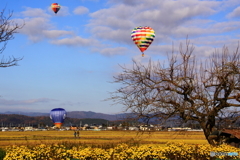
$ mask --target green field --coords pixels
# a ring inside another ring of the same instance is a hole
[[[52,144],[56,143],[61,144],[69,143],[73,144],[90,145],[114,145],[119,143],[138,144],[164,144],[168,142],[182,142],[190,144],[208,144],[204,136],[203,132],[187,132],[189,131],[173,132],[174,131],[169,132],[157,131],[153,132],[123,131],[80,131],[80,138],[75,138],[72,131],[28,131],[22,132],[20,131],[16,132],[10,131],[5,132],[0,132],[0,147],[3,147],[11,145],[27,145],[48,144]]]

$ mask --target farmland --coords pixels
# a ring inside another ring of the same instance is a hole
[[[66,143],[71,143],[89,145],[107,145],[111,144],[112,145],[121,143],[138,144],[164,144],[168,142],[182,142],[190,144],[208,144],[204,137],[203,132],[190,132],[186,131],[176,132],[167,132],[159,131],[153,132],[121,131],[80,131],[80,138],[75,138],[72,131],[29,131],[21,132],[17,132],[0,132],[0,147],[3,147],[11,145],[29,145],[46,144],[50,144],[59,143],[57,144]]]
[[[218,158],[223,159],[239,159],[240,150],[236,148],[227,145],[223,145],[215,147],[208,145],[202,132],[179,131],[165,132],[161,131],[149,132],[125,131],[80,131],[80,138],[75,138],[72,131],[27,131],[23,132],[19,131],[17,132],[9,131],[7,132],[0,132],[0,147],[5,149],[7,154],[4,160],[28,160],[33,159],[40,160],[70,160],[74,159],[89,160],[89,159],[96,160],[131,160],[135,159],[142,160],[167,160],[171,159],[194,160],[199,160],[214,159]],[[230,153],[235,155],[219,156],[210,157],[210,152],[217,153]]]

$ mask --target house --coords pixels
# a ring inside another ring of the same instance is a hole
[[[137,127],[129,127],[129,130],[134,131],[138,131],[140,129]]]
[[[71,125],[70,130],[77,130],[77,127],[76,126],[72,126]]]
[[[24,130],[25,131],[33,131],[33,127],[31,126],[27,126],[29,127],[25,127]]]

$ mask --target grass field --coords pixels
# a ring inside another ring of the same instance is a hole
[[[153,132],[148,132],[126,131],[80,131],[80,138],[75,138],[72,131],[33,131],[17,132],[13,132],[7,131],[9,132],[0,132],[0,147],[5,147],[11,145],[27,145],[48,144],[52,144],[56,143],[60,144],[71,143],[71,144],[75,143],[83,145],[89,145],[93,146],[102,145],[114,145],[119,143],[136,144],[164,144],[168,142],[182,142],[190,144],[208,144],[202,132],[187,132],[189,131],[173,132],[174,131],[168,132],[159,131]]]

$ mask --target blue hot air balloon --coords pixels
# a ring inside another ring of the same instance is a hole
[[[56,108],[52,109],[50,113],[50,117],[54,123],[56,127],[60,128],[61,127],[63,123],[65,118],[66,118],[66,114],[67,114],[65,110],[66,109],[60,108]]]

